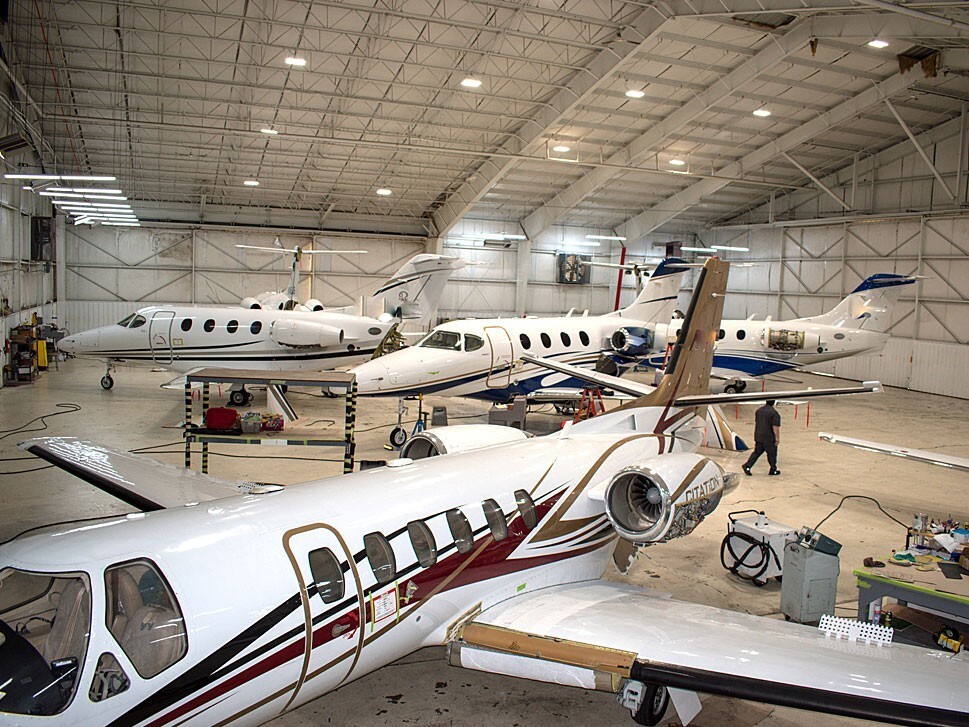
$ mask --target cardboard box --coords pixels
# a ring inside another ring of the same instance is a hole
[[[959,558],[959,565],[965,570],[969,571],[969,546],[967,546],[962,549],[962,552]]]

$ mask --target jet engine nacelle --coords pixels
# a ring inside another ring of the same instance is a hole
[[[663,455],[623,469],[614,476],[606,487],[604,499],[606,514],[621,537],[638,544],[661,542],[688,534],[717,507],[726,488],[736,485],[736,475],[726,475],[721,467],[713,461],[694,453]]]
[[[244,308],[249,309],[262,309],[262,304],[258,299],[254,297],[247,297],[242,300],[240,305]]]
[[[324,306],[319,300],[315,299],[308,299],[303,305],[310,311],[320,311],[324,310]]]
[[[469,451],[495,445],[521,441],[528,438],[527,433],[512,427],[483,424],[470,424],[466,425],[447,426],[421,432],[406,442],[401,449],[399,457],[417,460],[440,455]]]
[[[344,331],[335,327],[316,322],[291,319],[282,319],[273,322],[270,332],[270,337],[276,344],[298,347],[323,347],[335,345],[342,343],[344,339]]]
[[[625,327],[615,330],[610,339],[610,344],[615,352],[628,356],[644,356],[649,354],[653,349],[654,336],[651,330],[641,327]]]

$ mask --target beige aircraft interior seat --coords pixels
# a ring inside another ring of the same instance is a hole
[[[70,657],[77,657],[79,665],[83,663],[90,629],[90,593],[80,578],[73,578],[68,581],[59,598],[50,632],[44,645],[43,656],[49,662]]]

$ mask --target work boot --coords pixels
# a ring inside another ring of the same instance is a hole
[[[768,474],[772,476],[780,475],[781,471],[777,469],[771,469]]]
[[[751,469],[748,465],[744,464],[743,466],[742,464],[742,469],[746,475],[751,476],[752,474]]]

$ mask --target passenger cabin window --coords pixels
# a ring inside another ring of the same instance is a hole
[[[567,332],[561,332],[560,336],[562,342],[564,346],[569,347],[571,346],[571,338]]]
[[[484,340],[480,337],[472,334],[465,334],[465,351],[469,352],[478,350],[482,348],[484,344]]]
[[[742,329],[738,329],[737,333],[736,331],[736,336],[738,340],[744,340],[746,336],[746,331]]]
[[[835,333],[833,337],[837,340],[842,340],[846,337],[844,333]]]
[[[525,490],[517,490],[515,493],[516,502],[525,527],[530,530],[536,526],[538,521],[537,513],[534,502],[530,495]]]
[[[318,593],[324,603],[329,604],[340,600],[344,597],[345,587],[343,573],[340,562],[327,547],[308,552],[308,558],[312,577]]]
[[[104,652],[99,658],[88,694],[90,701],[99,702],[122,693],[130,687],[130,680],[115,656],[108,652]]]
[[[580,341],[583,346],[588,346],[590,343],[590,339],[587,333],[583,331],[580,331],[579,334]]]
[[[420,564],[423,568],[428,568],[434,565],[437,561],[437,552],[435,539],[430,529],[423,521],[418,520],[408,523],[407,527],[409,536],[414,550]]]
[[[132,329],[142,327],[146,322],[145,317],[140,315],[135,315],[129,324],[128,327]]]
[[[250,331],[253,336],[259,334],[262,328],[262,324],[260,320],[255,320],[250,326]]]
[[[185,625],[179,605],[168,583],[152,561],[144,558],[109,567],[105,572],[106,598],[106,625],[141,677],[150,678],[159,674],[177,662],[186,654],[188,645]]]
[[[434,330],[417,345],[421,347],[457,351],[461,350],[461,335],[457,332],[441,330]]]
[[[205,332],[210,333],[215,329],[215,323],[214,319],[208,319],[203,323],[203,328]]]
[[[82,675],[78,673],[84,664],[91,627],[91,591],[87,575],[82,573],[36,574],[4,567],[0,572],[0,667],[2,699],[0,705],[1,712],[37,716],[48,716],[60,713],[71,703]]]
[[[726,334],[725,330],[723,329],[719,329],[717,340],[721,340],[725,338]]]
[[[523,348],[527,350],[531,348],[531,343],[530,339],[526,334],[522,333],[520,336],[520,341]]]
[[[545,348],[551,348],[551,339],[548,334],[543,332],[540,335],[542,343]]]
[[[187,332],[191,330],[193,323],[193,319],[189,318],[185,318],[180,322],[180,327],[183,332]]]
[[[392,581],[396,576],[396,564],[392,547],[385,537],[381,533],[375,532],[364,536],[364,542],[366,553],[378,585],[383,585]]]
[[[233,319],[227,323],[226,329],[228,333],[233,334],[238,330],[239,325],[238,321]]]
[[[457,549],[461,553],[467,553],[472,551],[474,547],[474,541],[473,532],[469,522],[464,514],[458,509],[453,509],[446,512],[446,519]]]
[[[482,502],[482,507],[493,537],[495,541],[499,541],[504,540],[507,536],[507,524],[503,512],[497,502],[491,498]]]

